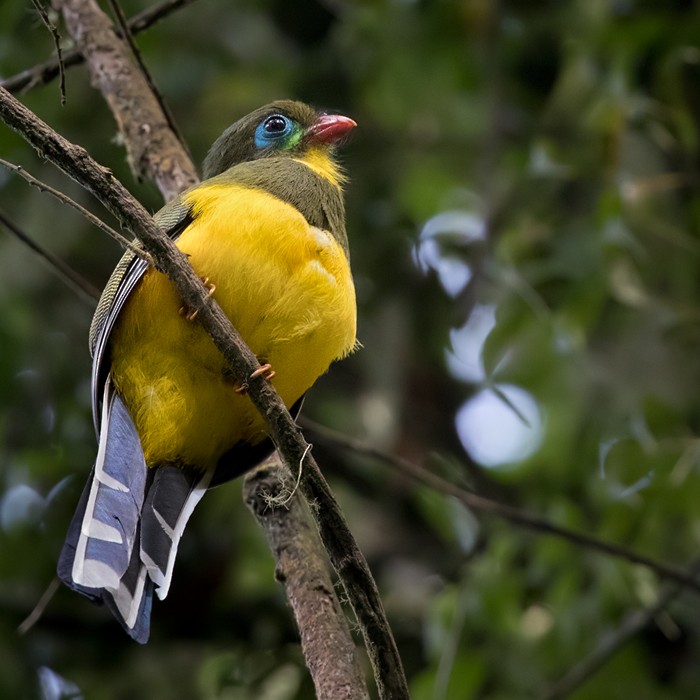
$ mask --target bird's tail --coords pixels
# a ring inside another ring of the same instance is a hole
[[[106,604],[131,637],[142,643],[148,641],[152,598],[155,587],[161,600],[167,594],[179,540],[189,517],[208,486],[211,476],[194,469],[164,465],[148,470],[137,432],[123,402],[108,380],[105,386],[98,454],[91,478],[85,488],[69,529],[58,563],[58,576],[70,587],[97,602]]]

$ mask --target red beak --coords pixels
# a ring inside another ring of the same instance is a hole
[[[321,115],[310,127],[307,132],[307,138],[313,143],[330,144],[335,142],[347,133],[357,125],[355,121],[347,117],[340,115]]]

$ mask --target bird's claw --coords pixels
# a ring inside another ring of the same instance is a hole
[[[199,312],[198,310],[190,311],[187,305],[183,304],[179,310],[179,315],[184,317],[187,321],[191,322],[195,320]],[[216,285],[210,282],[208,277],[202,279],[203,284],[208,288],[208,297],[212,297],[216,289]]]
[[[257,369],[250,375],[249,380],[245,382],[240,386],[235,389],[235,392],[242,395],[246,394],[249,388],[249,381],[258,377],[263,377],[264,381],[269,381],[274,377],[276,373],[272,368],[271,364],[265,363]]]

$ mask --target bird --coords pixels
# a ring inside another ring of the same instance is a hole
[[[128,634],[139,643],[148,642],[153,594],[163,600],[170,587],[178,545],[190,515],[207,490],[245,473],[274,450],[263,421],[246,394],[247,382],[238,382],[191,310],[181,301],[167,277],[129,250],[116,267],[101,296],[90,328],[93,415],[98,442],[97,456],[69,528],[58,561],[58,577],[71,588],[108,607]],[[203,180],[180,194],[154,215],[155,222],[171,236],[262,366],[253,374],[270,382],[295,416],[307,391],[332,363],[356,350],[356,302],[346,233],[343,188],[346,178],[336,156],[337,147],[357,124],[347,116],[320,111],[300,101],[275,100],[231,124],[213,144],[203,163]]]

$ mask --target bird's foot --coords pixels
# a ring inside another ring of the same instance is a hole
[[[276,373],[272,368],[271,364],[267,363],[264,363],[250,375],[249,379],[240,386],[235,389],[235,392],[242,395],[246,394],[249,388],[249,381],[258,377],[262,377],[265,381],[269,381],[274,377]]]
[[[191,322],[195,320],[199,312],[198,310],[191,311],[187,305],[183,304],[179,310],[179,315],[184,317],[187,321]],[[210,282],[208,277],[204,277],[206,278],[201,278],[203,283],[208,289],[208,297],[212,297],[216,289],[216,285]]]

